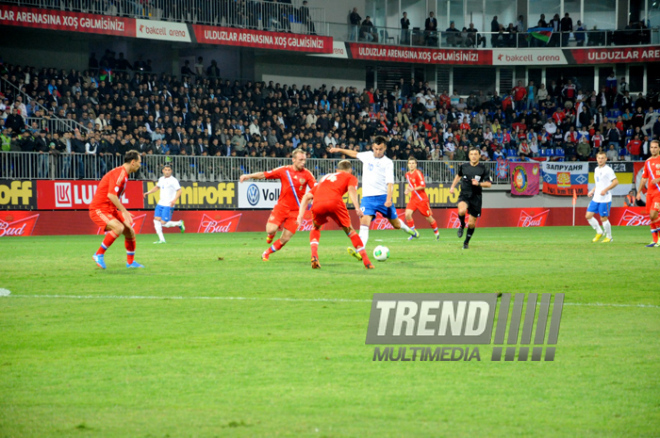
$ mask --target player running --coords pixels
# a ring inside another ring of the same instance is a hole
[[[132,226],[133,222],[132,216],[119,201],[125,190],[129,174],[136,172],[141,168],[141,158],[137,151],[131,150],[125,154],[124,164],[108,172],[101,180],[89,208],[91,220],[107,232],[103,241],[93,258],[99,267],[106,270],[106,265],[104,261],[104,254],[120,234],[124,234],[127,254],[127,268],[144,268],[144,266],[134,261],[134,257],[136,245],[135,232]]]
[[[480,162],[480,150],[475,147],[469,148],[469,162],[462,164],[459,168],[458,174],[454,179],[451,186],[450,194],[454,194],[457,185],[460,180],[461,184],[461,191],[458,202],[458,217],[460,222],[460,226],[457,232],[459,239],[463,236],[465,225],[465,218],[466,212],[470,215],[468,225],[468,229],[465,240],[463,245],[463,249],[468,249],[470,240],[475,232],[477,218],[481,217],[482,201],[482,188],[490,188],[492,185],[488,168]]]
[[[425,180],[423,174],[417,167],[417,160],[413,157],[409,157],[408,162],[408,167],[409,171],[405,175],[407,181],[407,185],[405,189],[405,194],[411,194],[410,199],[406,207],[405,214],[406,223],[411,230],[415,230],[414,222],[412,217],[415,210],[419,211],[429,223],[435,235],[437,241],[440,237],[437,223],[432,215],[428,197],[425,191]],[[408,238],[409,241],[418,236],[417,234]]]
[[[411,229],[398,219],[397,213],[392,201],[394,182],[394,170],[392,160],[385,156],[387,141],[383,136],[377,136],[374,141],[371,151],[361,152],[333,147],[327,150],[331,153],[341,153],[352,158],[358,158],[363,164],[362,191],[362,211],[365,215],[360,218],[360,228],[359,237],[366,248],[369,236],[369,227],[378,211],[385,217],[395,229],[402,229],[409,234],[418,237],[418,232]],[[352,248],[348,248],[349,254],[361,260],[360,255]]]
[[[147,192],[144,193],[144,197],[161,190],[160,198],[154,213],[154,227],[159,237],[158,241],[153,244],[162,244],[166,243],[163,233],[162,228],[179,227],[182,234],[185,232],[184,220],[175,221],[171,221],[172,213],[175,207],[177,201],[181,195],[182,190],[178,180],[172,176],[172,168],[170,164],[165,164],[162,170],[163,176],[159,178],[157,185]]]
[[[357,215],[361,218],[363,214],[359,207],[357,192],[358,179],[352,175],[352,163],[347,160],[343,160],[338,163],[337,172],[324,176],[316,186],[302,198],[297,220],[297,225],[301,223],[309,202],[313,200],[311,209],[314,229],[310,231],[311,263],[313,269],[321,269],[318,257],[318,248],[322,226],[331,218],[342,227],[354,246],[356,252],[360,255],[366,269],[375,269],[368,257],[361,239],[352,227],[348,211],[342,197],[347,191],[351,201],[356,208]]]
[[[637,200],[641,199],[642,191],[648,181],[648,189],[646,195],[646,206],[650,220],[650,225],[653,241],[646,247],[658,247],[658,237],[660,233],[660,219],[659,215],[660,207],[660,144],[658,140],[653,140],[650,144],[650,149],[651,157],[646,160],[644,164],[644,168],[640,185],[638,188]]]
[[[242,183],[250,179],[279,179],[281,183],[281,192],[278,200],[268,220],[266,228],[267,236],[266,243],[271,244],[279,227],[284,227],[279,239],[272,244],[262,255],[262,261],[268,261],[271,254],[279,250],[290,240],[297,230],[296,220],[298,213],[301,199],[305,193],[306,187],[313,188],[317,181],[309,170],[305,169],[306,153],[301,149],[297,149],[292,152],[292,165],[280,167],[270,171],[247,174],[240,176],[240,182]]]
[[[594,172],[595,186],[587,195],[594,198],[590,202],[585,217],[589,223],[596,232],[593,242],[598,242],[605,233],[605,237],[601,243],[607,243],[612,241],[611,224],[608,219],[611,207],[612,194],[611,190],[619,184],[614,171],[610,166],[606,165],[607,157],[605,151],[600,151],[596,157],[598,165]],[[599,214],[603,227],[601,228],[598,222],[593,216],[597,213]]]

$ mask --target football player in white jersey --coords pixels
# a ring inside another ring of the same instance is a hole
[[[172,214],[175,205],[181,194],[182,190],[178,180],[172,176],[172,169],[171,165],[167,164],[162,169],[163,176],[159,178],[157,185],[149,191],[144,193],[145,198],[152,193],[161,190],[160,198],[155,210],[154,217],[154,227],[159,237],[159,241],[153,242],[156,244],[162,244],[166,243],[163,233],[162,228],[179,227],[181,232],[185,232],[184,220],[175,221],[171,221]]]
[[[610,166],[606,165],[607,157],[605,152],[601,151],[596,155],[598,166],[594,171],[595,187],[587,195],[593,198],[587,209],[586,218],[589,223],[597,233],[592,242],[598,242],[605,233],[605,237],[602,242],[607,243],[612,241],[611,226],[609,219],[612,196],[611,190],[619,184],[614,171]],[[601,228],[598,222],[593,216],[597,213],[599,214],[603,227]]]
[[[359,236],[366,248],[369,235],[369,227],[377,212],[387,219],[395,229],[402,229],[407,233],[415,237],[419,237],[419,233],[415,230],[410,229],[407,225],[398,219],[397,213],[392,201],[394,182],[394,169],[392,160],[385,156],[385,151],[387,147],[387,139],[378,135],[373,142],[371,151],[361,152],[346,149],[334,148],[327,149],[331,153],[341,153],[349,157],[358,159],[363,163],[362,176],[362,190],[361,209],[364,215],[361,219]],[[348,253],[361,260],[360,255],[352,248],[348,248]]]

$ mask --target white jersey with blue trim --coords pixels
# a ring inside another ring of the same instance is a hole
[[[176,193],[181,187],[179,181],[175,177],[171,176],[167,178],[161,176],[158,181],[157,185],[160,189],[160,197],[158,205],[165,206],[169,207],[171,203],[176,197]]]
[[[615,173],[611,167],[607,165],[602,166],[604,167],[597,167],[594,171],[595,189],[593,199],[594,202],[603,203],[612,202],[612,194],[610,189],[605,196],[601,196],[601,192],[607,188],[616,177]]]
[[[357,154],[357,158],[363,163],[362,182],[362,197],[387,195],[387,183],[394,183],[394,169],[392,160],[385,156],[381,158],[375,158],[372,151],[362,152]]]

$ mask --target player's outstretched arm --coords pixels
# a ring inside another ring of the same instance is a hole
[[[297,225],[299,226],[302,222],[303,217],[309,203],[313,198],[313,194],[311,192],[307,192],[303,197],[300,204],[299,210],[299,214],[296,221]]]
[[[239,180],[241,183],[246,181],[250,179],[257,179],[257,180],[261,179],[265,179],[265,177],[264,172],[255,172],[257,173],[245,174],[240,176]]]
[[[348,188],[348,192],[349,198],[351,202],[354,206],[356,210],[356,212],[359,218],[362,218],[364,215],[360,207],[360,205],[358,199],[357,190],[355,187],[349,186]]]
[[[646,184],[648,179],[646,178],[641,178],[640,184],[637,190],[636,200],[641,200],[642,191],[645,186],[646,188]]]
[[[452,183],[450,190],[450,194],[453,194],[455,190],[456,186],[460,180],[462,178],[458,175],[456,175]]]
[[[356,158],[358,154],[358,152],[353,150],[337,148],[336,147],[332,147],[327,149],[329,153],[340,153],[347,156],[352,158]]]
[[[149,195],[156,192],[160,190],[160,187],[156,185],[150,190],[144,193],[143,196],[145,198]]]

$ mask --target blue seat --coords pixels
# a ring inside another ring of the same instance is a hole
[[[550,148],[547,148],[546,152],[546,156],[548,157],[552,157],[555,156],[555,152],[554,149]]]

